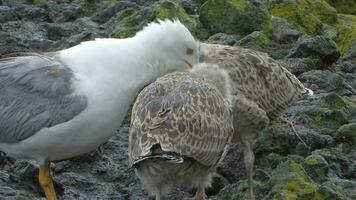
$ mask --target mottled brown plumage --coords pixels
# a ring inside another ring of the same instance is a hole
[[[129,147],[129,159],[130,165],[135,167],[137,175],[149,190],[156,195],[156,199],[162,198],[171,186],[184,185],[198,187],[196,199],[205,199],[204,189],[209,183],[209,174],[224,156],[228,144],[232,137],[233,132],[232,117],[230,108],[229,97],[230,92],[228,75],[225,71],[214,66],[204,65],[195,68],[189,72],[175,72],[162,77],[142,90],[138,96],[132,111]]]
[[[244,150],[244,161],[247,169],[247,173],[249,181],[249,199],[254,199],[253,186],[253,169],[254,157],[253,150],[258,133],[264,129],[268,125],[270,120],[274,119],[278,116],[293,103],[300,99],[307,90],[297,78],[286,69],[285,65],[269,57],[266,53],[234,46],[235,47],[213,44],[201,44],[201,49],[202,53],[201,60],[204,62],[214,63],[228,71],[232,82],[232,97],[234,124],[234,128],[235,132],[233,142],[239,141],[243,144]]]

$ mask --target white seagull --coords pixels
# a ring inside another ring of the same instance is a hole
[[[52,181],[50,166],[50,161],[65,159],[82,154],[94,149],[109,139],[120,126],[130,106],[140,89],[158,77],[175,70],[184,69],[198,63],[199,57],[199,45],[185,26],[176,20],[172,21],[167,20],[149,24],[132,38],[122,39],[98,39],[94,41],[85,42],[71,48],[53,53],[35,54],[19,57],[0,59],[0,150],[17,159],[27,159],[36,161],[39,165],[39,181],[48,200],[55,200],[56,196]]]

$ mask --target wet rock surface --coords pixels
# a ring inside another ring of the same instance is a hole
[[[257,199],[356,199],[356,50],[356,18],[352,9],[355,5],[354,1],[343,0],[348,7],[335,1],[287,0],[276,1],[256,0],[252,1],[234,0],[218,1],[208,0],[117,1],[91,0],[0,0],[0,57],[23,52],[55,51],[73,46],[81,42],[102,37],[113,37],[122,38],[131,36],[149,22],[156,19],[179,18],[192,32],[198,39],[218,44],[239,45],[268,53],[272,57],[288,64],[288,69],[316,94],[312,97],[303,99],[288,109],[283,116],[293,123],[295,131],[284,121],[277,119],[261,133],[256,145],[255,185]],[[143,190],[132,169],[128,167],[127,159],[129,115],[121,128],[109,141],[98,149],[82,156],[53,163],[54,183],[59,199],[119,199],[142,200],[149,199],[147,192]],[[43,194],[37,180],[37,168],[28,162],[13,159],[0,152],[0,199],[44,199]],[[220,200],[245,199],[247,183],[240,145],[234,145],[214,176],[213,188],[207,191],[209,199]],[[194,192],[188,188],[182,188],[172,192],[168,199],[179,200],[192,196]]]

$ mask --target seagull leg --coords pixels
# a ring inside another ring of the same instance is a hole
[[[57,200],[55,190],[53,185],[52,176],[53,178],[52,173],[50,167],[50,162],[46,161],[45,164],[40,166],[39,169],[39,183],[40,183],[42,188],[45,193],[47,200]]]
[[[204,186],[200,185],[197,190],[195,196],[195,200],[207,200],[207,195],[206,195]]]
[[[242,142],[244,146],[244,161],[247,173],[248,181],[248,192],[247,199],[250,200],[255,200],[254,189],[254,185],[253,181],[254,171],[253,173],[254,167],[254,154],[253,149],[255,141],[254,140],[244,139]]]
[[[155,200],[165,200],[165,198],[163,194],[162,193],[161,188],[157,188],[156,191],[155,196]]]

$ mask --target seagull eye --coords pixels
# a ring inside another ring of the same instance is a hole
[[[186,50],[186,54],[191,55],[194,53],[193,49],[191,48],[187,48]]]

